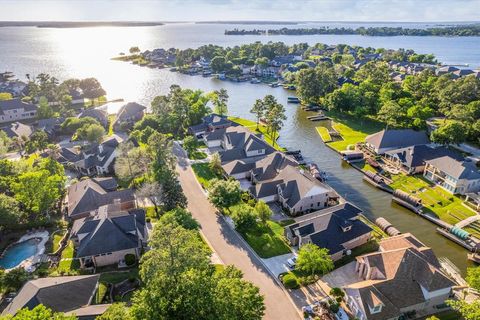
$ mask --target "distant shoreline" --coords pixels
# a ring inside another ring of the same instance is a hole
[[[0,27],[26,27],[49,28],[76,28],[99,27],[141,27],[160,26],[165,24],[161,22],[137,22],[119,21],[97,22],[93,21],[91,22],[55,21],[0,21]]]

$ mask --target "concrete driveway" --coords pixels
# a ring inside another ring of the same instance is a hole
[[[334,287],[338,287],[340,288],[362,280],[357,276],[357,274],[355,270],[356,262],[352,261],[346,265],[334,270],[321,278],[322,281],[328,284],[328,286],[332,288]]]
[[[289,254],[279,255],[281,256],[276,256],[271,258],[263,259],[262,260],[266,266],[271,272],[271,273],[275,275],[277,278],[279,274],[290,271],[289,267],[286,264],[287,260],[295,256],[294,252]]]

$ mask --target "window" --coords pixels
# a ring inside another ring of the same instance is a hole
[[[317,206],[320,206],[320,202],[317,202]]]

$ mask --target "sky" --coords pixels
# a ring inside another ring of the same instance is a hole
[[[0,21],[205,21],[250,20],[305,21],[403,21],[421,22],[442,21],[480,21],[480,0],[155,0],[133,0],[129,1],[117,0],[0,0]]]

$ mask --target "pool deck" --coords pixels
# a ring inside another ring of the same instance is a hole
[[[14,268],[8,269],[5,271],[7,272],[15,268],[19,268],[20,267],[24,268],[28,272],[33,272],[35,269],[35,264],[40,261],[40,257],[45,251],[45,245],[49,238],[49,231],[36,231],[38,232],[29,233],[22,236],[16,243],[20,243],[34,238],[40,238],[41,240],[37,245],[37,251],[35,255],[27,258]]]

